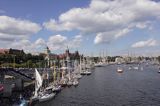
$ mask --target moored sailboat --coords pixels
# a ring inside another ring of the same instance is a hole
[[[33,97],[32,98],[32,102],[34,100],[38,100],[40,102],[46,101],[51,99],[55,96],[55,92],[54,94],[50,88],[50,86],[46,88],[45,87],[43,91],[42,88],[40,91],[40,89],[42,86],[43,81],[41,76],[37,70],[36,68],[35,71],[35,92]]]

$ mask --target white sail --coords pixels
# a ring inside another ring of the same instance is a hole
[[[37,96],[37,92],[42,85],[43,81],[40,74],[36,68],[35,70],[35,96]]]

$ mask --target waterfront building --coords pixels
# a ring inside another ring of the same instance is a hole
[[[39,54],[43,56],[44,56],[46,63],[46,67],[50,67],[54,66],[54,63],[57,62],[62,62],[60,63],[64,62],[67,63],[65,62],[70,61],[79,60],[80,59],[80,55],[78,51],[73,52],[75,53],[70,53],[69,49],[67,48],[65,52],[61,54],[57,54],[51,53],[51,51],[48,46],[47,48],[46,46],[45,51],[46,52]]]
[[[14,55],[18,55],[25,54],[23,50],[14,49],[10,48],[11,49],[0,49],[0,54],[4,54],[3,55],[7,54]]]

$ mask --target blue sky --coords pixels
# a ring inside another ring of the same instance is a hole
[[[50,48],[53,53],[62,53],[68,45],[72,52],[78,50],[82,53],[89,55],[98,55],[103,52],[110,55],[126,55],[130,52],[139,55],[158,55],[160,52],[158,49],[160,49],[159,45],[160,35],[159,37],[160,29],[160,5],[159,1],[145,0],[122,0],[124,1],[117,0],[113,1],[105,0],[0,0],[0,42],[1,40],[0,48],[12,48],[23,49],[27,52],[31,52],[35,53],[39,52],[43,52],[46,45]]]

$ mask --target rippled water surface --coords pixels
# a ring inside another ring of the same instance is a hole
[[[124,73],[117,73],[116,71],[118,66],[116,65],[109,65],[111,66],[101,67],[97,67],[90,76],[83,76],[78,86],[76,87],[73,86],[69,88],[67,87],[62,90],[54,99],[46,102],[37,104],[37,106],[160,106],[160,74],[156,72],[158,72],[158,68],[154,66],[144,66],[144,70],[128,70],[128,66],[121,65],[124,69]]]

